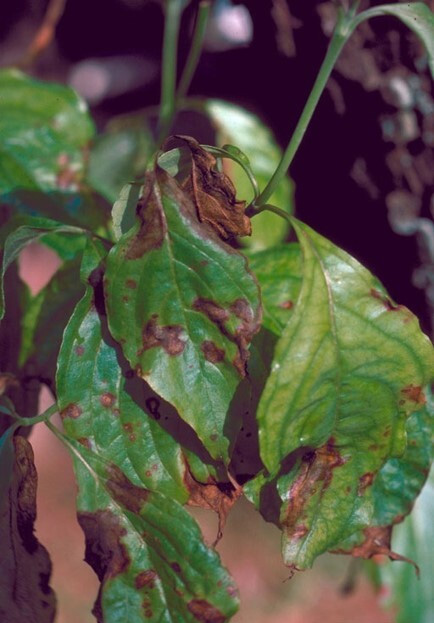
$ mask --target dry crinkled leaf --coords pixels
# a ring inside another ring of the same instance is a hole
[[[0,514],[0,541],[2,545],[0,561],[0,620],[5,623],[52,623],[55,615],[55,596],[49,585],[51,570],[51,563],[47,552],[33,534],[36,515],[36,501],[37,475],[33,460],[33,452],[30,444],[24,437],[16,436],[9,442],[13,445],[14,459],[11,479],[7,498],[1,501]]]
[[[192,156],[192,164],[191,173],[182,186],[187,195],[192,199],[196,207],[199,220],[210,225],[224,241],[233,236],[242,236],[251,235],[251,225],[250,220],[244,213],[246,202],[236,200],[235,189],[229,177],[216,169],[216,161],[215,157],[203,149],[195,139],[187,136],[176,135],[175,138],[187,144]]]

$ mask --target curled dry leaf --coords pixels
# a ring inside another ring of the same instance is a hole
[[[1,501],[0,518],[0,540],[2,544],[0,563],[0,620],[9,623],[52,623],[55,615],[55,596],[49,585],[51,570],[51,563],[47,552],[33,534],[36,515],[36,501],[37,475],[33,460],[33,452],[30,444],[24,437],[16,436],[12,440],[14,455],[12,474],[7,497]]]
[[[210,225],[224,241],[233,236],[244,236],[251,235],[251,225],[250,220],[244,213],[246,201],[236,201],[236,191],[229,177],[225,174],[217,170],[215,157],[202,148],[196,140],[187,136],[175,135],[174,137],[187,145],[190,150],[192,159],[191,173],[182,184],[182,188],[195,204],[199,220]]]
[[[242,487],[235,483],[218,483],[209,479],[209,482],[205,483],[198,482],[192,475],[187,462],[184,477],[184,481],[190,495],[187,504],[191,506],[199,507],[216,512],[218,516],[218,530],[216,539],[213,545],[215,546],[222,537],[224,528],[228,514],[235,503],[242,493]]]

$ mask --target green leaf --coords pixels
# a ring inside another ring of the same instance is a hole
[[[91,151],[87,178],[89,183],[108,200],[112,203],[116,200],[124,185],[135,180],[139,176],[143,178],[147,163],[155,148],[149,129],[146,127],[144,119],[136,116],[129,119],[124,117],[122,121],[112,120],[104,134],[98,136]]]
[[[410,516],[406,518],[404,522],[394,528],[392,542],[393,548],[407,557],[416,561],[420,569],[420,578],[416,575],[413,568],[404,562],[395,562],[377,567],[377,571],[382,587],[382,591],[386,596],[386,605],[390,606],[397,610],[396,623],[430,623],[434,617],[434,604],[432,598],[432,580],[434,573],[434,563],[430,545],[434,538],[434,525],[432,519],[434,515],[434,470],[432,470],[430,477],[417,500]]]
[[[302,281],[302,258],[299,244],[291,243],[277,246],[271,249],[247,253],[249,264],[261,287],[261,295],[263,310],[263,326],[279,337],[293,312],[299,294]]]
[[[385,15],[391,15],[398,18],[420,38],[424,45],[428,56],[428,60],[431,73],[434,79],[434,14],[427,5],[421,2],[413,2],[411,3],[386,5],[382,5],[366,10],[355,17],[351,26],[351,33],[357,25],[364,21],[373,17]]]
[[[58,403],[67,436],[76,440],[119,467],[133,483],[150,489],[159,491],[181,502],[187,502],[188,492],[184,483],[185,464],[180,446],[157,422],[162,417],[168,417],[166,413],[161,417],[160,401],[144,382],[135,376],[120,354],[119,349],[102,323],[103,318],[98,312],[99,303],[94,301],[93,290],[89,287],[84,297],[77,306],[67,326],[58,360],[57,385]]]
[[[120,193],[113,206],[112,213],[113,228],[115,236],[115,240],[119,240],[123,234],[127,232],[134,224],[136,216],[136,207],[140,196],[143,190],[143,186],[136,184],[127,184],[121,189]]]
[[[417,320],[408,310],[391,302],[376,280],[357,261],[303,224],[293,219],[303,254],[303,282],[295,309],[277,344],[271,371],[258,407],[258,418],[261,457],[271,476],[262,476],[250,486],[249,495],[254,498],[266,483],[273,482],[283,502],[278,520],[284,531],[284,557],[287,564],[301,568],[310,567],[316,556],[369,525],[373,512],[371,483],[388,458],[402,455],[406,446],[406,418],[424,402],[423,388],[433,371],[433,350],[428,338],[421,333]]]
[[[121,238],[109,254],[104,288],[106,297],[109,326],[113,336],[122,346],[124,354],[139,376],[145,379],[157,393],[174,406],[182,418],[191,425],[213,458],[227,460],[228,439],[224,436],[228,409],[237,387],[244,374],[250,340],[260,327],[260,308],[258,287],[247,267],[245,258],[225,243],[207,226],[198,221],[195,208],[188,197],[162,169],[158,169],[155,178],[150,177],[139,206],[139,216],[134,227]]]
[[[67,234],[82,235],[85,231],[78,227],[66,225],[49,219],[27,217],[20,220],[18,219],[9,223],[5,234],[7,236],[4,242],[3,258],[0,279],[0,320],[4,314],[3,280],[6,270],[10,265],[18,256],[21,250],[29,243],[39,239],[45,234],[52,232]],[[6,234],[10,231],[9,235]]]
[[[68,188],[75,190],[83,177],[85,162],[84,149],[94,134],[93,123],[88,115],[85,103],[71,89],[55,84],[41,82],[30,78],[15,70],[1,70],[0,75],[0,195],[18,188],[39,189],[43,191]]]
[[[271,132],[260,120],[257,116],[236,105],[220,100],[204,100],[203,105],[204,110],[216,128],[218,145],[223,146],[226,142],[237,146],[247,157],[254,174],[261,188],[265,187],[280,162],[282,153]],[[253,232],[251,237],[243,237],[242,244],[256,250],[272,247],[285,239],[288,233],[289,227],[288,223],[271,212],[264,212],[254,217],[252,221]],[[226,171],[232,179],[237,190],[237,198],[249,201],[252,199],[252,189],[247,177],[240,166],[230,161],[225,161]],[[286,177],[268,202],[292,213],[292,185],[290,179]]]
[[[204,545],[198,525],[179,503],[162,494],[136,486],[115,466],[102,460],[91,451],[70,439],[63,439],[72,452],[79,488],[77,504],[79,522],[86,535],[86,559],[96,572],[102,582],[94,611],[104,623],[116,623],[122,621],[160,623],[209,621],[224,623],[234,614],[238,606],[237,592],[229,575],[221,565],[218,554]]]

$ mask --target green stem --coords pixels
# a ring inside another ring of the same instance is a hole
[[[280,162],[275,172],[255,203],[257,207],[262,206],[272,195],[286,174],[288,169],[291,164],[301,142],[321,96],[327,83],[329,77],[339,55],[348,37],[349,30],[351,23],[349,16],[340,11],[338,16],[338,20],[324,60],[321,66],[317,77],[311,92],[292,136]]]
[[[40,422],[45,421],[45,422],[54,414],[58,411],[58,407],[56,403],[55,403],[41,414],[37,416],[30,418],[24,418],[20,416],[14,411],[9,411],[9,415],[14,418],[15,422],[20,426],[25,427],[31,426]]]
[[[175,111],[176,76],[177,60],[178,37],[183,4],[183,0],[165,0],[165,22],[163,43],[162,64],[161,95],[159,114],[159,121],[158,144],[162,143],[170,130],[172,124]]]
[[[192,42],[188,57],[182,74],[177,92],[176,99],[178,101],[184,99],[189,89],[193,77],[197,67],[202,49],[204,39],[209,15],[211,7],[211,0],[200,0],[197,13],[195,27],[193,35]]]
[[[246,209],[245,214],[250,217],[252,217],[264,211],[269,211],[274,213],[291,223],[291,215],[286,212],[282,209],[278,207],[271,204],[264,204],[258,208],[253,205],[251,205]]]

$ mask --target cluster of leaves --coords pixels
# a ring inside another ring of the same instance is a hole
[[[291,215],[291,184],[285,178],[269,200],[288,215],[286,220],[265,211],[250,222],[245,210],[249,177],[264,187],[282,156],[269,131],[252,114],[222,101],[202,101],[193,103],[212,122],[220,148],[206,149],[190,137],[175,136],[158,152],[143,118],[117,119],[98,139],[83,102],[68,88],[40,83],[12,70],[0,73],[2,275],[0,340],[3,429],[16,418],[0,439],[0,459],[4,475],[0,528],[6,532],[13,516],[24,567],[29,554],[38,552],[38,566],[29,579],[42,594],[27,606],[36,621],[52,620],[52,597],[47,586],[46,553],[30,535],[33,515],[15,492],[28,490],[28,506],[34,505],[31,453],[24,439],[12,436],[19,423],[35,416],[38,382],[46,382],[54,390],[64,432],[46,423],[71,451],[79,489],[77,500],[78,518],[86,537],[86,558],[102,583],[94,610],[98,621],[181,621],[223,623],[235,613],[238,603],[237,590],[213,548],[205,544],[198,526],[183,506],[198,505],[218,512],[220,538],[228,511],[243,492],[263,515],[282,529],[283,559],[291,570],[308,568],[323,551],[338,551],[365,558],[381,553],[400,559],[390,548],[391,527],[407,515],[427,476],[431,457],[430,416],[426,396],[434,361],[432,346],[409,310],[391,301],[382,285],[353,258]],[[22,248],[35,239],[55,249],[64,263],[45,288],[34,298],[17,274],[16,262]],[[2,579],[0,594],[4,603],[15,600],[8,620],[18,622],[24,597],[11,597],[14,579]],[[230,169],[222,169],[214,154],[231,158]],[[285,243],[290,222],[299,242]],[[123,158],[112,157],[121,148]]]

